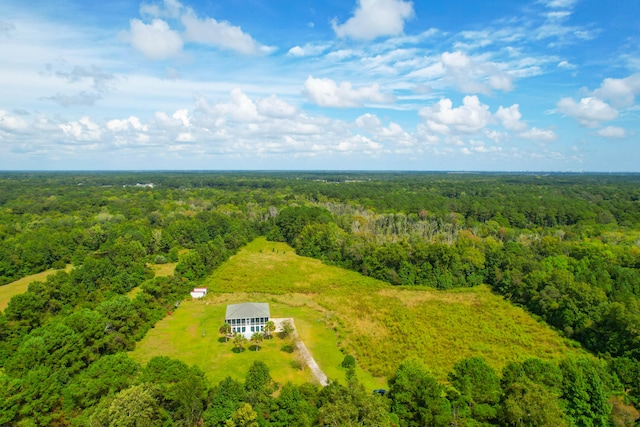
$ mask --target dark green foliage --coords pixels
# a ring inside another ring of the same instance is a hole
[[[424,367],[418,362],[414,360],[401,363],[395,374],[389,381],[389,397],[391,401],[391,411],[398,416],[401,426],[413,427],[424,426],[448,426],[452,419],[452,409],[449,401],[443,396],[444,387],[428,374]]]
[[[459,393],[459,397],[453,402],[456,408],[459,413],[466,413],[468,408],[472,418],[482,422],[491,422],[496,419],[498,410],[498,405],[502,391],[500,384],[500,379],[492,368],[486,364],[482,358],[476,357],[463,360],[455,365],[452,373],[449,374],[449,379],[451,383]]]
[[[226,420],[230,418],[233,413],[237,410],[245,398],[245,390],[243,385],[239,382],[234,380],[229,376],[223,380],[209,393],[208,402],[208,407],[203,414],[203,418],[207,426],[224,426]]]
[[[346,369],[354,369],[356,366],[356,362],[354,357],[350,355],[346,355],[343,360],[341,364],[342,367]]]
[[[142,372],[140,379],[141,383],[153,384],[155,388],[155,395],[160,405],[170,416],[175,422],[181,425],[193,425],[200,419],[205,406],[206,392],[207,387],[204,373],[195,366],[189,367],[181,361],[162,356],[152,358]]]

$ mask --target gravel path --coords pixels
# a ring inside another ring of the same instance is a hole
[[[303,341],[299,339],[293,318],[277,318],[279,319],[272,318],[271,320],[276,324],[276,332],[282,332],[282,322],[289,320],[294,328],[294,332],[293,337],[295,341],[296,347],[309,367],[313,375],[322,386],[328,385],[328,379],[315,360]]]

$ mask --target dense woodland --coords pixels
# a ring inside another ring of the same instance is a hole
[[[381,173],[68,173],[0,173],[0,286],[33,273],[72,264],[74,268],[30,285],[28,292],[13,297],[0,317],[0,425],[183,426],[302,426],[325,425],[473,426],[490,425],[529,426],[561,425],[591,426],[636,425],[640,406],[640,175]],[[484,284],[554,327],[563,336],[593,353],[598,358],[568,359],[556,365],[534,359],[510,364],[497,373],[479,357],[459,361],[444,384],[433,378],[419,360],[399,360],[385,396],[364,389],[353,374],[345,384],[333,382],[329,386],[274,384],[265,365],[257,362],[241,382],[230,379],[211,385],[199,369],[162,356],[141,367],[126,355],[152,326],[187,296],[190,289],[249,241],[260,235],[290,244],[296,252],[401,286],[424,286],[446,289]],[[174,277],[154,277],[149,265],[178,261]],[[131,300],[126,294],[137,286],[143,290]]]

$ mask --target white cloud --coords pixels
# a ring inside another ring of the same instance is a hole
[[[259,100],[257,104],[257,110],[260,114],[268,117],[283,118],[292,117],[298,114],[298,108],[275,96],[276,95],[271,95],[270,97]]]
[[[635,74],[622,79],[609,78],[605,79],[599,88],[593,92],[593,96],[597,97],[604,100],[609,100],[615,107],[623,108],[632,106],[635,102],[636,95],[640,94],[640,74]]]
[[[338,37],[347,37],[360,40],[372,40],[381,36],[397,35],[403,33],[404,21],[414,16],[413,3],[400,0],[358,0],[358,5],[354,12],[354,15],[343,24],[338,24],[336,18],[332,22],[332,26],[335,32]]]
[[[288,55],[299,57],[319,55],[329,48],[329,46],[325,44],[306,44],[303,46],[295,46],[288,50]]]
[[[154,19],[151,24],[146,24],[138,19],[130,19],[130,30],[127,37],[133,47],[144,55],[149,59],[158,60],[165,59],[176,55],[181,52],[183,46],[183,42],[180,36],[176,31],[172,30],[166,22],[160,19]]]
[[[145,3],[140,6],[140,12],[141,16],[148,16],[156,18],[160,17],[173,18],[178,18],[183,8],[182,4],[176,0],[164,0],[161,5],[149,3]]]
[[[558,103],[558,110],[562,113],[578,120],[581,125],[588,127],[595,127],[601,122],[615,119],[619,112],[606,103],[599,99],[594,97],[587,97],[581,99],[579,103],[571,98],[562,98]]]
[[[170,118],[166,113],[162,112],[156,112],[155,114],[156,122],[162,127],[190,127],[190,122],[189,113],[187,109],[180,109],[174,112]]]
[[[224,21],[218,21],[212,18],[199,19],[192,13],[187,13],[180,18],[185,27],[184,40],[188,42],[196,42],[234,51],[246,54],[267,54],[273,52],[276,48],[261,45],[248,34],[242,31],[241,27],[232,25],[228,22]]]
[[[381,122],[379,118],[374,114],[369,113],[365,113],[357,118],[355,121],[355,125],[360,128],[368,130],[373,130],[378,128],[381,126]]]
[[[229,102],[210,105],[207,100],[201,97],[197,101],[197,107],[215,118],[229,118],[238,122],[248,122],[259,121],[261,118],[258,112],[257,106],[240,88],[236,88],[231,91],[229,98]]]
[[[305,95],[312,101],[318,105],[328,107],[337,107],[341,108],[348,107],[354,107],[362,105],[366,102],[385,103],[394,101],[393,96],[381,93],[378,83],[356,89],[353,88],[351,82],[343,82],[337,85],[335,81],[327,78],[316,78],[309,76],[305,82]]]
[[[337,151],[345,153],[360,152],[367,154],[375,154],[380,151],[383,147],[383,145],[370,139],[367,137],[360,135],[355,135],[351,137],[340,142],[336,146],[332,147]]]
[[[131,116],[127,119],[121,119],[123,120],[115,119],[111,120],[106,123],[106,127],[110,130],[114,132],[119,132],[126,131],[131,129],[136,130],[147,131],[147,125],[142,125],[139,119],[135,116]]]
[[[519,104],[515,104],[510,107],[506,108],[500,106],[495,114],[496,118],[501,122],[505,129],[515,131],[523,131],[528,126],[520,120],[522,116],[519,110]]]
[[[494,90],[509,91],[513,90],[512,77],[501,70],[498,64],[479,58],[473,58],[461,51],[445,52],[441,55],[439,68],[437,63],[422,71],[423,73],[430,70],[435,74],[441,70],[445,80],[449,80],[461,91],[465,93],[481,93],[486,94]]]
[[[562,61],[557,64],[558,68],[567,69],[575,69],[576,67],[575,65],[565,60]]]
[[[518,136],[524,139],[542,142],[551,142],[557,140],[558,138],[557,134],[551,130],[545,129],[541,129],[534,127],[526,131],[519,133]]]
[[[553,8],[563,8],[565,9],[570,8],[578,1],[576,0],[539,0],[541,4],[542,3],[548,7]]]
[[[452,108],[452,101],[446,98],[431,106],[420,109],[419,113],[426,121],[427,127],[434,132],[439,133],[447,134],[452,131],[462,133],[474,133],[484,128],[488,123],[491,118],[491,114],[487,105],[481,103],[477,96],[465,96],[463,99],[463,105],[456,108]]]
[[[622,139],[626,138],[626,132],[624,128],[613,126],[609,126],[604,128],[600,129],[596,132],[599,136],[607,138],[615,138]]]
[[[91,121],[89,117],[85,116],[80,119],[81,120],[71,122],[64,124],[60,124],[59,127],[64,133],[64,134],[73,138],[78,141],[98,141],[101,139],[102,133],[99,126],[95,123]]]
[[[194,136],[191,133],[187,132],[181,132],[183,133],[179,133],[175,140],[175,141],[180,142],[194,142],[195,140]]]
[[[28,126],[28,124],[25,120],[20,117],[11,115],[5,110],[0,110],[0,129],[7,131],[15,132],[18,131],[18,132],[26,130]]]

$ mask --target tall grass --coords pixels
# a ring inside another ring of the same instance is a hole
[[[171,316],[160,322],[139,345],[133,355],[143,362],[155,354],[166,354],[200,366],[214,382],[228,374],[241,378],[254,358],[261,358],[269,365],[276,380],[302,382],[309,378],[308,374],[292,371],[290,358],[295,356],[270,347],[266,341],[262,352],[231,353],[232,344],[218,343],[217,329],[223,321],[226,304],[245,301],[270,302],[272,317],[293,317],[303,340],[329,378],[344,381],[344,371],[340,364],[345,354],[352,354],[358,362],[358,377],[369,387],[380,387],[405,358],[421,358],[439,379],[443,379],[457,361],[470,356],[482,356],[493,368],[500,369],[508,362],[532,357],[554,360],[583,351],[570,346],[553,330],[495,294],[487,286],[443,292],[426,288],[395,287],[348,270],[325,265],[318,260],[297,256],[289,246],[260,238],[253,241],[214,272],[205,282],[210,292],[205,301],[187,301]],[[201,333],[205,328],[208,334],[204,340]]]

